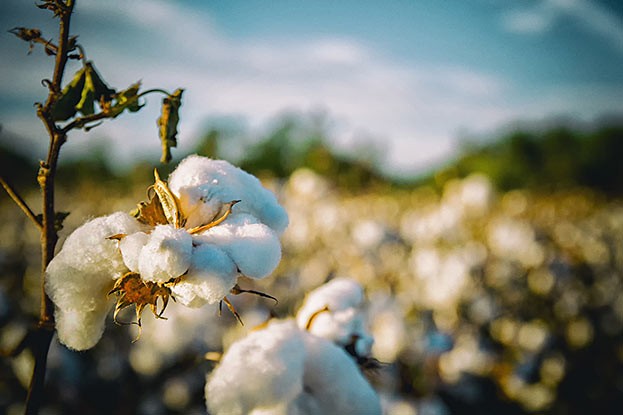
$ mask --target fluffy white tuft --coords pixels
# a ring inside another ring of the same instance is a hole
[[[191,155],[180,162],[178,166],[169,178],[168,183],[171,190],[180,200],[182,210],[187,218],[187,226],[192,227],[208,223],[215,219],[224,204],[237,200],[242,201],[233,208],[238,212],[248,213],[256,217],[279,234],[283,233],[288,223],[288,218],[286,212],[278,203],[273,193],[266,189],[257,178],[223,160],[215,160],[195,155]]]
[[[329,414],[358,415],[378,415],[382,413],[378,396],[362,375],[354,362],[344,351],[327,340],[317,337],[299,329],[293,321],[274,321],[264,329],[253,332],[243,339],[233,344],[224,356],[220,364],[208,377],[205,390],[208,410],[215,415],[272,414],[324,415]]]
[[[45,289],[56,307],[57,332],[60,341],[71,349],[84,350],[93,346],[100,338],[104,328],[105,318],[111,304],[106,295],[112,287],[114,280],[124,274],[127,270],[116,242],[107,238],[115,234],[139,232],[143,227],[134,218],[127,214],[120,212],[111,215],[94,219],[86,223],[74,231],[66,240],[61,250],[50,263],[46,271]]]
[[[202,243],[212,244],[219,247],[231,257],[241,273],[248,277],[258,279],[263,278],[272,273],[279,263],[281,256],[281,245],[278,235],[269,227],[261,223],[254,217],[248,214],[239,214],[228,218],[225,222],[204,232],[195,238]]]
[[[274,322],[267,329],[252,332],[245,338],[233,344],[225,355],[217,368],[211,373],[206,384],[206,400],[209,412],[218,415],[243,415],[251,413],[255,408],[268,408],[293,401],[303,390],[303,377],[305,362],[305,353],[304,342],[293,322]]]
[[[141,251],[150,239],[148,234],[144,232],[136,232],[122,238],[119,243],[119,247],[121,251],[123,260],[127,267],[133,272],[139,273],[139,260]]]
[[[147,242],[140,251],[138,262],[139,272],[143,280],[158,282],[166,282],[171,279],[179,277],[187,271],[191,261],[192,247],[192,236],[184,229],[177,229],[170,225],[158,225],[149,236]]]
[[[305,341],[306,355],[303,393],[299,395],[293,405],[297,413],[302,414],[324,415],[329,414],[357,415],[381,415],[381,406],[379,398],[375,391],[362,375],[354,361],[345,351],[328,340],[303,332],[302,336]]]
[[[361,285],[354,280],[343,278],[336,278],[308,294],[296,317],[298,326],[302,329],[307,329],[315,335],[332,341],[342,346],[348,345],[354,342],[355,352],[360,356],[370,356],[373,340],[365,326],[365,315],[363,309],[364,294]]]
[[[204,244],[193,248],[191,264],[187,274],[184,276],[183,280],[173,286],[172,291],[175,299],[182,304],[191,307],[197,307],[208,303],[212,304],[221,300],[226,296],[236,283],[237,277],[237,270],[235,264],[227,254],[216,246]]]

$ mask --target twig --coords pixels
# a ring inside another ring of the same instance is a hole
[[[30,219],[31,219],[40,231],[43,227],[43,226],[40,220],[34,213],[23,199],[4,178],[0,176],[0,183],[2,186],[13,200],[22,210],[26,215]]]

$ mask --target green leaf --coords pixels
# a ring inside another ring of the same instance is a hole
[[[60,98],[55,103],[51,110],[51,114],[54,121],[64,121],[72,117],[76,114],[76,107],[80,101],[83,89],[85,84],[86,75],[85,66],[76,72],[71,82],[65,86],[61,93]]]
[[[179,122],[179,109],[181,105],[181,100],[183,89],[177,89],[173,94],[168,96],[163,99],[160,118],[158,119],[159,133],[162,146],[162,153],[161,162],[168,163],[171,159],[171,155],[170,151],[171,147],[176,147],[177,143],[177,126]]]

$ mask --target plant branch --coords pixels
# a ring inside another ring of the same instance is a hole
[[[54,122],[51,113],[52,108],[58,99],[70,47],[69,43],[70,23],[73,10],[75,4],[74,0],[68,0],[65,4],[60,0],[56,2],[59,19],[59,38],[56,55],[54,72],[47,100],[45,105],[38,105],[37,114],[44,124],[48,132],[50,140],[47,161],[41,162],[37,179],[41,189],[43,210],[42,215],[41,247],[42,251],[41,272],[41,304],[40,317],[32,350],[35,358],[35,364],[26,402],[25,414],[37,414],[42,403],[44,394],[44,384],[47,367],[47,357],[54,330],[54,305],[45,292],[45,273],[47,266],[53,258],[58,236],[55,226],[56,215],[54,198],[56,169],[61,147],[66,140],[66,132],[60,131]]]
[[[70,131],[77,128],[82,128],[87,124],[93,122],[99,121],[108,118],[110,118],[110,114],[105,111],[101,112],[76,118],[72,121],[63,127],[59,129],[59,133],[66,135]]]
[[[41,230],[43,227],[41,221],[34,213],[23,199],[4,178],[0,176],[0,183],[2,186],[13,200],[22,210],[28,218],[32,220],[37,227]]]
[[[172,94],[165,90],[158,88],[154,88],[147,90],[137,95],[137,98],[139,98],[151,93],[161,93],[169,97],[172,97]]]

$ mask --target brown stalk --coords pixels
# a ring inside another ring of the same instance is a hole
[[[49,348],[54,332],[54,305],[45,292],[45,271],[48,265],[53,258],[58,236],[55,226],[55,178],[60,150],[66,139],[67,131],[59,129],[54,122],[51,113],[52,108],[58,98],[56,91],[61,91],[63,75],[68,58],[69,37],[71,16],[75,4],[75,0],[68,0],[64,3],[59,5],[59,40],[55,57],[55,65],[49,93],[45,105],[38,104],[37,114],[44,124],[50,139],[47,159],[41,162],[37,179],[41,190],[42,199],[41,242],[42,257],[41,270],[41,303],[40,316],[31,347],[35,360],[35,364],[26,402],[25,414],[37,414],[42,403],[44,395],[44,383],[47,366],[47,357]]]

